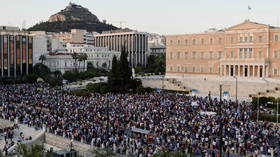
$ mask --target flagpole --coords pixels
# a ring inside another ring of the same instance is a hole
[[[249,4],[248,6],[248,21],[250,21],[250,12],[251,8]]]

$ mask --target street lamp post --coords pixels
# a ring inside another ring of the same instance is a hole
[[[277,121],[277,125],[279,121],[279,114],[278,116],[279,106],[279,100],[277,100],[277,109],[276,114],[277,118],[276,116]]]
[[[236,107],[238,105],[237,94],[237,76],[235,76],[236,82],[235,81],[236,87],[236,98],[235,96],[236,102]]]
[[[110,122],[109,117],[109,104],[108,101],[106,106],[107,110],[107,120],[106,133],[106,141],[107,139],[106,144],[109,140],[109,120]],[[106,146],[107,148],[107,145]]]
[[[259,121],[259,101],[260,93],[258,93],[258,96],[257,99],[258,97],[257,102],[257,121]]]
[[[222,153],[223,149],[222,151],[223,144],[222,140],[223,136],[222,133],[223,135],[223,128],[222,113],[222,86],[220,83],[220,101],[219,110],[220,124],[220,141],[219,145],[220,149],[220,157],[222,157]]]

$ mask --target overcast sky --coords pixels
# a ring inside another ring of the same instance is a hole
[[[202,32],[210,28],[225,28],[242,22],[249,17],[251,21],[277,26],[279,25],[280,13],[279,9],[280,5],[280,0],[72,0],[71,2],[82,5],[87,8],[101,20],[105,19],[110,23],[119,26],[120,24],[114,21],[125,21],[124,26],[141,31],[163,34],[163,35],[170,34],[195,33]],[[25,23],[26,28],[39,22],[48,20],[49,16],[63,9],[69,4],[70,0],[0,0],[0,25],[9,25],[22,27],[22,24]],[[248,13],[248,5],[253,9]]]

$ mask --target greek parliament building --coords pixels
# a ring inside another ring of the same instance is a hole
[[[115,31],[110,31],[104,32],[101,34],[94,35],[94,45],[97,47],[105,47],[109,48],[109,50],[117,51],[121,51],[122,47],[124,47],[128,57],[130,65],[133,66],[140,65],[144,65],[146,64],[148,48],[148,34],[143,32],[131,31],[122,30],[119,30]]]
[[[15,27],[10,27],[0,26],[0,62],[0,72],[1,78],[5,78],[9,77],[11,78],[21,76],[27,74],[32,71],[32,67],[33,41],[33,37],[29,36],[27,32],[20,31],[19,28]]]
[[[195,89],[202,94],[213,92],[217,94],[216,88],[218,88],[219,84],[222,84],[224,88],[224,92],[229,93],[232,97],[237,92],[242,96],[247,97],[257,93],[272,91],[280,87],[280,63],[280,28],[264,24],[257,23],[247,20],[240,24],[220,30],[212,29],[203,33],[197,34],[169,35],[166,37],[167,43],[166,49],[167,53],[166,60],[166,77],[179,79],[188,89]],[[235,91],[238,84],[239,88]]]

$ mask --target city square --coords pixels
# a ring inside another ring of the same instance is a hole
[[[240,0],[227,2],[216,0],[211,2],[189,1],[166,2],[152,1],[127,1],[119,2],[108,0],[109,5],[100,1],[87,1],[75,0],[71,2],[48,0],[50,1],[17,2],[7,1],[2,13],[17,8],[15,12],[10,13],[11,19],[4,14],[0,15],[0,157],[280,157],[280,107],[280,29],[276,4],[280,4],[277,0],[274,4],[258,0],[245,2]]]

